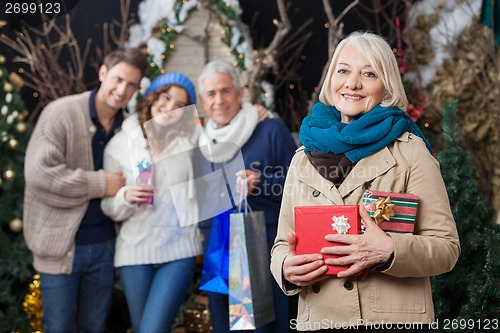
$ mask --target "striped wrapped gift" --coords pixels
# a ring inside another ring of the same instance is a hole
[[[414,229],[418,203],[418,196],[414,195],[390,192],[381,192],[366,190],[363,196],[363,204],[366,209],[372,218],[375,218],[380,228],[387,232],[404,233],[413,233]]]

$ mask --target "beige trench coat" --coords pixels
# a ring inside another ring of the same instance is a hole
[[[384,149],[359,161],[339,188],[319,175],[304,154],[303,148],[299,148],[292,160],[285,185],[276,240],[271,253],[271,272],[287,296],[300,292],[297,319],[292,319],[291,326],[303,331],[361,325],[374,326],[381,323],[402,323],[417,322],[427,324],[434,322],[434,311],[429,277],[451,271],[459,257],[460,249],[458,235],[438,163],[429,153],[421,139],[413,134],[405,133]],[[286,288],[282,274],[282,265],[288,253],[287,235],[294,230],[293,207],[315,205],[352,205],[361,203],[364,189],[368,183],[371,190],[414,194],[420,197],[414,234],[388,233],[394,243],[394,259],[389,268],[383,271],[368,270],[359,278],[343,278],[331,277],[307,287]]]

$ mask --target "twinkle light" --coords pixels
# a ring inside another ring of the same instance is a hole
[[[294,84],[290,84],[289,87],[292,91],[295,87]]]
[[[256,58],[255,61],[256,63],[260,63],[261,59],[260,58]]]
[[[239,57],[241,59],[243,59],[244,55],[243,54],[239,54],[238,58]]]
[[[163,59],[167,58],[166,57],[165,54],[162,54],[161,57]]]
[[[330,27],[329,23],[325,23],[324,26],[325,29],[328,29]]]
[[[265,93],[264,94],[265,97],[269,97],[269,93],[267,92]]]
[[[34,98],[38,98],[39,95],[38,92],[34,92],[33,95]]]
[[[221,29],[220,31],[221,35],[225,35],[225,33],[226,33],[224,29]]]
[[[23,68],[19,68],[18,71],[19,73],[23,73],[24,71],[24,69]]]
[[[225,3],[226,7],[231,7],[231,4],[228,2]]]
[[[237,65],[237,62],[234,62],[232,63],[233,67],[237,67],[238,63]]]
[[[154,62],[151,62],[150,65],[150,67],[155,67],[155,66]]]
[[[169,34],[172,30],[169,26],[167,29],[167,32],[169,32]]]
[[[175,47],[173,43],[172,42],[169,46],[170,49],[174,49],[174,47]]]
[[[42,43],[41,45],[40,43],[40,47],[39,45],[40,49],[45,49],[45,45]]]
[[[146,48],[146,50],[149,54],[151,51],[151,49],[149,48],[150,47]]]
[[[425,122],[424,125],[424,127],[428,128],[430,125],[428,122]]]

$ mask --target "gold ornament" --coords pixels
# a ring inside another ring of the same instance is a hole
[[[8,147],[13,150],[16,150],[19,146],[19,142],[15,139],[13,138],[8,141]]]
[[[4,173],[3,175],[5,179],[9,181],[14,179],[16,175],[14,170],[10,169],[7,169]]]
[[[27,127],[26,123],[22,122],[20,122],[16,124],[15,128],[17,132],[22,134],[23,133],[26,131]]]
[[[15,218],[9,222],[9,226],[12,231],[16,233],[18,233],[22,231],[23,225],[22,220],[19,218]]]
[[[11,72],[8,77],[9,81],[14,85],[17,90],[19,90],[23,87],[24,83],[23,79],[16,73],[15,72]]]
[[[12,92],[14,88],[14,86],[8,82],[4,82],[4,84],[3,88],[5,92]]]
[[[42,300],[40,288],[40,275],[34,275],[32,283],[30,283],[29,288],[29,292],[25,296],[23,303],[23,309],[26,314],[30,320],[30,325],[33,332],[42,332],[43,329],[41,324],[42,316]]]
[[[377,224],[378,224],[384,220],[389,221],[390,217],[394,216],[394,213],[392,207],[395,205],[391,203],[390,197],[385,198],[379,197],[376,202],[375,205],[376,210],[375,211],[373,216],[375,219]]]
[[[27,118],[29,114],[29,112],[25,110],[20,113],[19,114],[17,117],[19,121],[24,122]]]

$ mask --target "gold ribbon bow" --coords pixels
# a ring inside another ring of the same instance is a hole
[[[392,207],[395,205],[391,203],[390,197],[386,197],[386,198],[379,197],[376,202],[375,204],[375,208],[376,208],[373,216],[375,219],[377,224],[378,224],[384,220],[389,221],[390,217],[394,216],[394,213]]]

